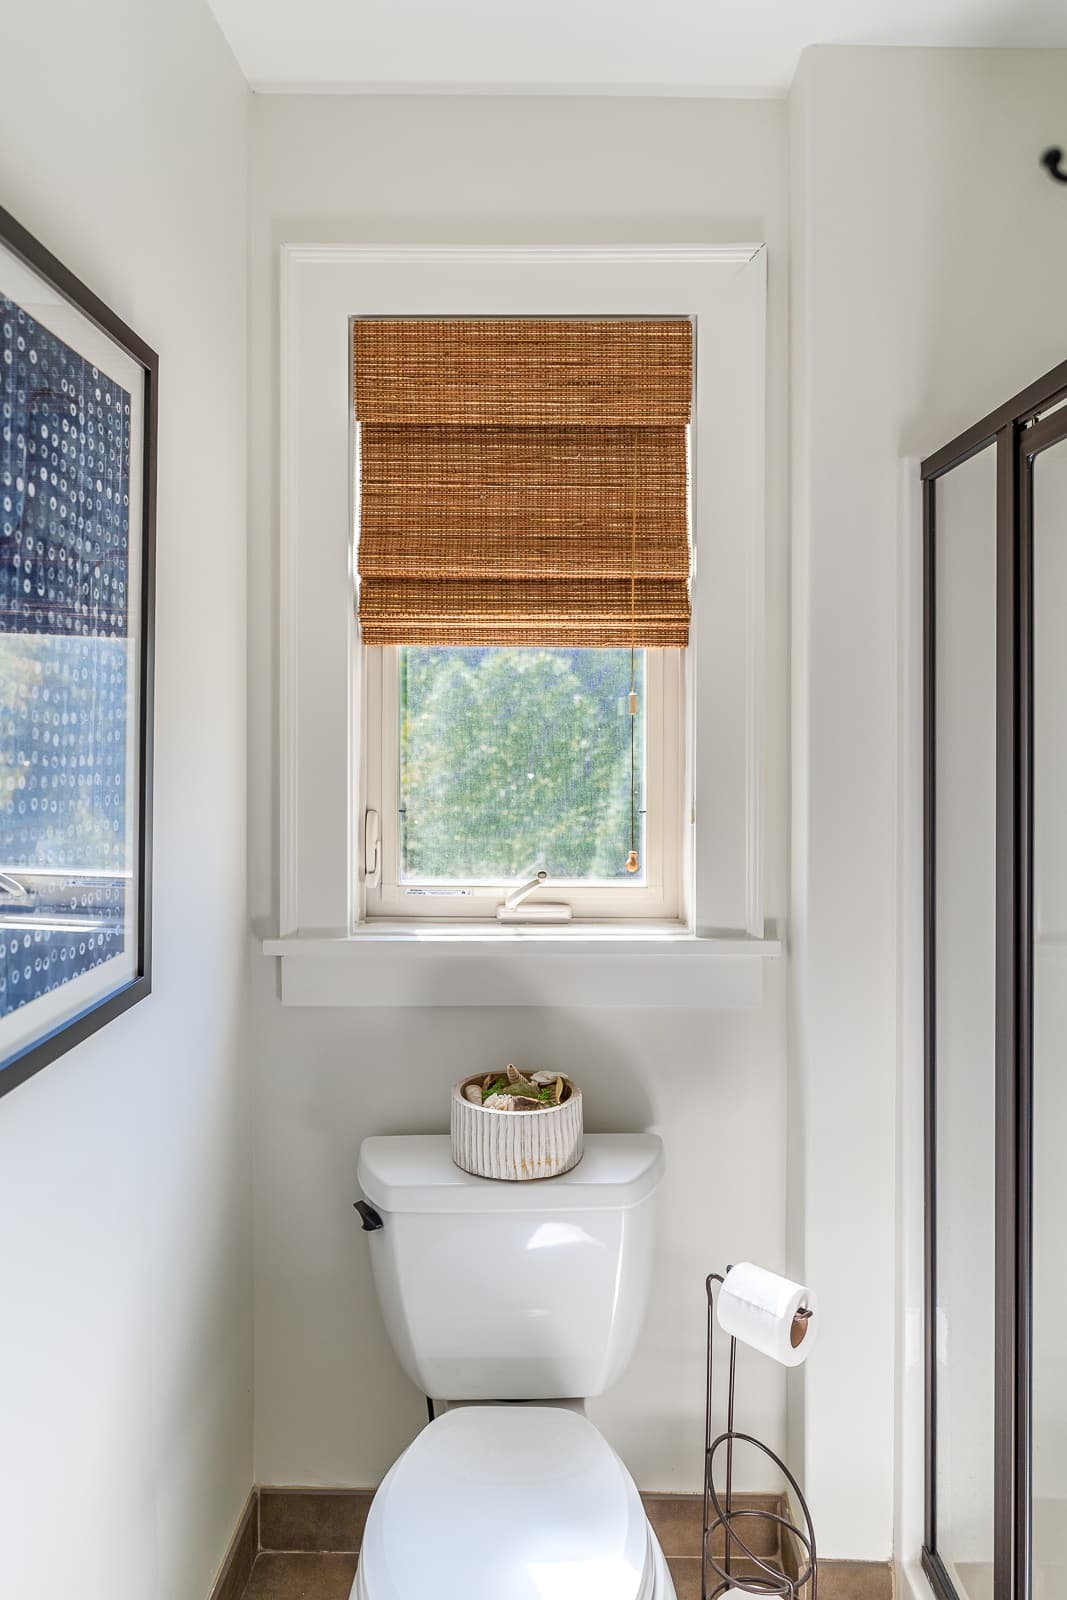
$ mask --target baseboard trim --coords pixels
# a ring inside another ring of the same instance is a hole
[[[241,1600],[259,1550],[259,1490],[252,1488],[210,1594],[210,1600]]]
[[[819,1600],[893,1600],[895,1589],[893,1563],[820,1558],[818,1564],[818,1588]]]
[[[819,1600],[893,1600],[896,1593],[896,1567],[893,1562],[852,1562],[822,1555],[819,1559]],[[795,1579],[806,1561],[806,1553],[793,1532],[786,1529],[782,1535],[782,1569],[787,1577]],[[782,1509],[794,1527],[803,1528],[803,1520],[787,1493],[782,1498]],[[820,1531],[816,1529],[816,1550]]]
[[[820,1556],[818,1560],[818,1600],[895,1600],[895,1569],[892,1561],[885,1562],[826,1558]],[[796,1580],[802,1563],[806,1563],[806,1554],[793,1533],[784,1529],[782,1543],[782,1566],[788,1577]],[[783,1496],[783,1513],[797,1526],[803,1525],[788,1496]],[[818,1532],[816,1527],[815,1534],[817,1544]]]
[[[640,1494],[646,1513],[667,1559],[700,1560],[703,1528],[703,1500],[701,1495],[648,1492]],[[774,1561],[779,1557],[779,1542],[776,1524],[745,1518],[745,1538],[754,1555]],[[781,1508],[781,1496],[769,1493],[736,1492],[733,1501],[740,1510],[778,1513]],[[721,1557],[725,1551],[724,1535],[720,1528],[711,1541],[712,1554]]]
[[[357,1554],[374,1489],[263,1485],[252,1489],[209,1600],[240,1600],[259,1552]],[[684,1569],[700,1560],[703,1498],[699,1495],[645,1492],[641,1498],[668,1560],[680,1562]],[[819,1600],[894,1600],[894,1570],[891,1562],[820,1559],[819,1564]],[[749,1509],[786,1510],[783,1498],[773,1494],[739,1493],[735,1502]],[[758,1548],[759,1556],[778,1556],[786,1573],[796,1577],[796,1554],[791,1538],[786,1538],[780,1551]],[[745,1530],[750,1540],[759,1524],[752,1521]]]
[[[273,1553],[358,1553],[374,1490],[262,1485],[259,1490],[259,1542],[261,1551]],[[698,1561],[702,1543],[702,1499],[701,1495],[648,1492],[641,1495],[645,1510],[668,1560]],[[776,1525],[747,1522],[745,1534],[756,1554],[776,1560],[780,1554]],[[781,1497],[774,1494],[740,1493],[734,1497],[738,1506],[750,1510],[781,1511]],[[724,1543],[721,1529],[713,1542],[713,1550],[721,1556]]]

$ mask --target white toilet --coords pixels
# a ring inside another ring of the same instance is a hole
[[[654,1250],[654,1198],[664,1167],[661,1141],[650,1135],[587,1135],[583,1160],[569,1174],[532,1183],[497,1182],[466,1175],[453,1164],[448,1135],[369,1137],[361,1146],[357,1176],[371,1213],[368,1239],[376,1288],[390,1340],[409,1378],[446,1409],[416,1437],[386,1475],[369,1510],[352,1600],[658,1600],[675,1600],[674,1586],[632,1479],[622,1462],[584,1413],[583,1398],[600,1394],[619,1377],[633,1353],[647,1306]]]

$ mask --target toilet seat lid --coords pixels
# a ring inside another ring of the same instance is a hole
[[[372,1600],[546,1600],[646,1600],[652,1567],[648,1523],[637,1489],[622,1462],[588,1419],[569,1409],[534,1405],[465,1407],[446,1413],[424,1429],[387,1475],[372,1504],[360,1553],[362,1589]]]

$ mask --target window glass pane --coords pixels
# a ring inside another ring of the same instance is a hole
[[[631,834],[631,720],[628,708],[631,662],[629,649],[451,648],[400,647],[400,869],[402,882],[452,881],[503,882],[524,878],[543,868],[554,879],[644,883],[645,651],[635,653],[638,710],[633,735],[636,775],[633,800],[634,842],[643,870],[626,873]]]
[[[1067,1594],[1067,1342],[1064,1338],[1067,1292],[1064,1274],[1064,1220],[1067,1215],[1067,1163],[1064,1159],[1063,1135],[1067,1122],[1067,723],[1064,713],[1064,686],[1067,681],[1067,635],[1063,623],[1067,598],[1067,440],[1038,453],[1033,463],[1033,967],[1032,1420],[1032,1548],[1035,1600]]]
[[[994,1330],[990,1307],[990,1276],[994,1259],[995,1074],[996,454],[992,446],[938,479],[934,544],[935,576],[934,927],[936,1322],[936,1548],[961,1600],[986,1600],[992,1593],[994,1470]]]

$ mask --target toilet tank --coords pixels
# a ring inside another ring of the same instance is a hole
[[[503,1182],[471,1176],[453,1165],[449,1135],[371,1137],[361,1144],[357,1174],[364,1197],[381,1217],[382,1225],[367,1234],[376,1289],[389,1338],[406,1373],[426,1394],[441,1400],[553,1399],[597,1396],[617,1380],[631,1358],[647,1309],[654,1252],[655,1195],[664,1166],[661,1140],[654,1135],[586,1134],[583,1160],[564,1176],[530,1182]]]

